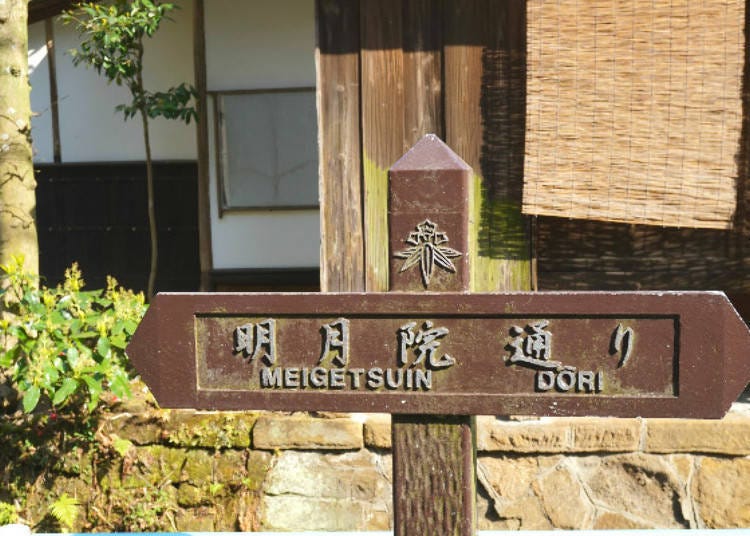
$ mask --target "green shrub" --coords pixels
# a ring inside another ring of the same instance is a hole
[[[84,292],[82,274],[75,263],[66,271],[65,281],[54,289],[39,285],[36,277],[24,272],[21,259],[15,259],[11,264],[1,267],[2,288],[0,292],[4,312],[0,324],[0,366],[15,384],[20,394],[24,411],[32,412],[43,399],[55,410],[78,414],[95,412],[105,391],[122,399],[130,394],[127,361],[124,350],[146,310],[144,296],[119,287],[113,278],[108,278],[107,289]]]
[[[18,519],[17,513],[15,507],[11,504],[4,502],[0,502],[0,527],[7,524],[16,523]]]

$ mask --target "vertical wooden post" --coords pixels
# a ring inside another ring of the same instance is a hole
[[[317,101],[319,136],[321,227],[321,290],[328,292],[364,291],[364,247],[362,217],[362,186],[360,178],[360,90],[359,57],[360,44],[359,29],[359,3],[336,0],[316,0],[316,31]]]
[[[211,234],[209,161],[208,146],[208,113],[207,78],[205,40],[205,23],[204,0],[196,0],[193,9],[193,34],[195,87],[198,94],[197,103],[198,118],[197,122],[198,204],[199,257],[201,277],[201,290],[208,290],[212,287],[211,276],[213,264]]]
[[[388,222],[390,291],[467,291],[471,289],[470,218],[473,176],[471,168],[435,135],[426,135],[389,170]],[[474,536],[476,529],[476,474],[475,417],[430,415],[426,416],[392,415],[394,530],[396,536],[420,534]]]

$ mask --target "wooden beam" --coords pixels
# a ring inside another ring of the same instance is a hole
[[[194,6],[193,21],[194,65],[195,87],[198,94],[197,105],[198,118],[197,125],[198,183],[198,226],[201,281],[201,290],[211,290],[211,273],[213,266],[211,232],[210,199],[209,191],[210,187],[208,133],[208,117],[207,108],[208,102],[207,89],[205,38],[205,25],[204,0],[196,0]]]
[[[58,15],[64,10],[69,9],[73,6],[73,0],[30,0],[28,6],[28,24],[33,24],[40,21],[45,20]]]
[[[404,143],[406,147],[411,147],[426,134],[434,133],[442,139],[444,135],[442,75],[442,20],[443,4],[442,0],[411,0],[405,2],[403,8],[404,117]]]
[[[531,256],[529,219],[521,214],[521,197],[523,181],[523,153],[525,105],[525,3],[520,0],[497,2],[493,0],[452,0],[446,3],[444,63],[445,67],[446,141],[475,171],[475,196],[474,217],[477,224],[472,252],[476,260],[474,282],[476,291],[526,290],[531,288]]]
[[[360,16],[358,3],[347,0],[316,0],[316,50],[317,100],[319,139],[319,169],[321,228],[321,289],[325,291],[364,291],[364,247],[362,213],[362,191],[360,148],[360,131],[359,28]]]
[[[387,199],[388,170],[408,148],[404,131],[404,66],[402,44],[402,0],[360,0],[361,16],[362,138],[362,152],[364,183],[364,215],[366,291],[384,291],[388,290]]]

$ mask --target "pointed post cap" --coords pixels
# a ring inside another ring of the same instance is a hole
[[[389,243],[389,290],[404,291],[469,291],[471,287],[470,254],[470,211],[472,196],[472,169],[456,153],[434,134],[428,134],[421,139],[393,165],[389,172],[389,203],[388,207]]]
[[[471,167],[435,134],[426,134],[391,167],[391,172],[409,171],[448,170],[460,170],[471,171]]]

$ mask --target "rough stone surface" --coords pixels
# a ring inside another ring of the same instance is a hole
[[[633,520],[653,528],[688,528],[691,524],[685,516],[686,504],[685,487],[679,481],[674,470],[660,457],[641,454],[626,454],[602,459],[590,458],[581,463],[583,479],[587,488],[587,494],[594,504],[607,511],[628,513]]]
[[[215,413],[184,411],[172,411],[164,415],[164,429],[163,434],[167,442],[175,446],[182,447],[229,448],[245,448],[250,446],[250,433],[258,417],[257,413],[245,412],[223,412]]]
[[[572,530],[580,527],[589,526],[590,520],[593,516],[593,507],[586,498],[583,487],[576,477],[569,469],[565,463],[556,466],[553,470],[546,473],[539,478],[533,487],[535,492],[539,498],[546,515],[553,527],[560,529]]]
[[[695,501],[699,504],[698,513],[703,525],[707,528],[737,528],[750,526],[750,459],[734,459],[702,458],[692,487]]]
[[[177,496],[177,501],[179,505],[189,507],[198,506],[207,503],[209,498],[206,492],[200,488],[192,484],[186,483],[181,483],[178,489]]]
[[[271,530],[298,530],[302,525],[308,530],[357,530],[382,528],[384,513],[389,513],[391,496],[388,473],[382,469],[385,462],[376,455],[365,451],[340,454],[317,454],[313,452],[284,451],[278,456],[267,477],[264,489],[262,527]],[[309,524],[294,525],[309,516]]]
[[[554,528],[534,490],[534,485],[539,477],[552,469],[562,459],[557,456],[536,456],[530,457],[508,456],[482,456],[478,462],[478,478],[490,500],[491,510],[489,518],[490,523],[482,524],[483,528],[498,530],[542,530]]]
[[[237,530],[244,532],[256,532],[260,531],[261,524],[260,505],[260,497],[257,492],[240,492],[238,499],[237,522]]]
[[[270,450],[281,449],[345,450],[352,449],[360,449],[364,446],[362,425],[350,419],[321,419],[304,416],[289,416],[270,415],[259,418],[253,430],[253,448]]]
[[[604,512],[597,517],[593,526],[593,530],[627,530],[648,529],[650,526],[634,520],[621,513]]]
[[[392,440],[391,433],[391,420],[390,415],[376,414],[368,415],[364,423],[364,442],[366,447],[380,449],[390,449]]]
[[[644,451],[658,453],[689,452],[698,453],[711,453],[731,455],[750,455],[750,418],[743,416],[731,414],[719,421],[696,420],[651,419],[647,421],[647,428]]]
[[[482,451],[498,451],[528,453],[547,453],[564,452],[570,449],[572,432],[567,420],[559,421],[542,420],[521,422],[502,421],[491,417],[478,417],[477,422],[477,450]]]
[[[242,484],[247,475],[247,464],[245,452],[236,450],[229,450],[214,458],[214,480],[227,486],[237,487]]]
[[[638,450],[641,438],[642,422],[636,419],[620,419],[588,418],[586,419],[576,419],[571,423],[572,431],[572,446],[570,450],[574,452],[628,452]]]
[[[392,520],[391,497],[390,427],[387,416],[299,415],[263,414],[257,436],[277,434],[276,447],[262,450],[247,447],[256,416],[232,413],[160,412],[149,408],[150,413],[109,418],[102,428],[103,441],[87,450],[73,445],[41,473],[31,463],[45,454],[41,449],[34,455],[10,456],[0,448],[0,481],[13,482],[9,470],[22,465],[31,487],[22,516],[35,524],[48,515],[51,498],[67,493],[81,502],[81,513],[74,530],[90,532],[97,514],[123,518],[126,527],[135,519],[149,523],[147,530],[217,531],[303,530],[388,530]],[[607,419],[479,419],[480,452],[478,464],[480,529],[559,529],[726,528],[750,526],[750,462],[746,434],[750,412],[715,421],[691,421]],[[122,455],[107,447],[119,436],[135,445]],[[6,442],[18,423],[0,422]],[[143,514],[143,507],[152,503],[166,514]],[[293,450],[277,439],[282,433],[289,433]]]
[[[122,479],[122,488],[137,488],[145,486],[153,486],[157,487],[167,482],[179,482],[182,478],[182,471],[187,459],[187,454],[184,450],[170,448],[159,445],[155,445],[136,449],[134,462],[127,464],[123,464]]]
[[[201,449],[193,449],[185,452],[185,463],[182,469],[182,478],[188,482],[198,485],[212,481],[213,477],[213,456],[206,451]]]
[[[278,531],[296,531],[301,529],[314,531],[370,530],[371,526],[370,520],[377,521],[378,519],[370,513],[369,505],[363,501],[327,499],[291,496],[265,496],[263,500],[263,518],[261,526],[263,530]]]
[[[268,495],[294,495],[340,499],[374,500],[389,497],[389,483],[385,474],[379,470],[377,456],[366,451],[361,451],[342,454],[326,454],[322,455],[310,452],[285,451],[278,456],[266,479],[264,490]]]
[[[152,412],[145,414],[121,414],[107,420],[103,428],[106,433],[111,434],[126,438],[136,445],[148,445],[160,443],[164,435],[164,421],[162,418],[162,412]]]
[[[248,451],[246,467],[247,475],[242,484],[250,491],[256,491],[260,490],[262,486],[270,467],[272,457],[270,453],[262,451]]]
[[[213,513],[210,509],[206,508],[192,510],[186,510],[178,513],[176,517],[176,527],[178,531],[207,532],[213,532],[215,529]]]

